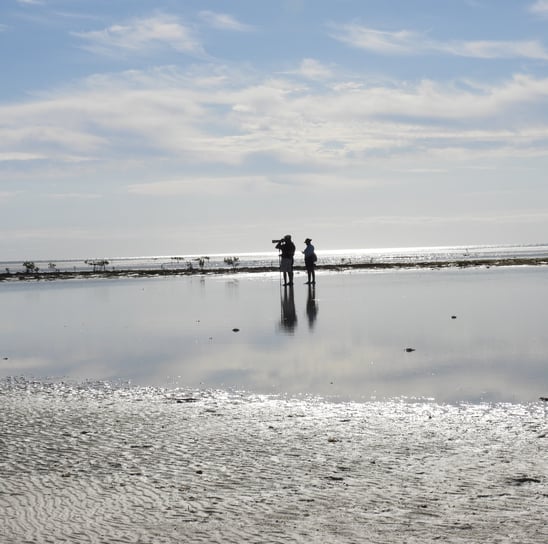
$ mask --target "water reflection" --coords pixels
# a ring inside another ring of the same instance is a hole
[[[280,330],[287,334],[294,334],[296,329],[298,320],[295,303],[294,286],[285,286],[280,291],[280,305],[281,309],[280,320]],[[309,329],[313,330],[317,318],[318,308],[315,285],[308,285],[305,311]]]
[[[196,277],[9,284],[0,285],[0,376],[57,376],[79,379],[124,379],[143,385],[174,385],[184,387],[233,387],[257,392],[308,393],[357,399],[409,396],[433,397],[441,401],[474,400],[532,400],[548,395],[548,337],[544,330],[548,317],[548,276],[543,268],[529,269],[391,272],[384,274],[335,274],[322,276],[319,299],[314,286],[280,289],[276,276]],[[322,316],[318,319],[318,305],[322,305]],[[299,320],[308,325],[299,328]]]
[[[297,314],[295,305],[293,284],[289,286],[284,286],[280,293],[281,312],[280,325],[283,331],[289,334],[294,334],[297,324]]]
[[[308,292],[306,306],[306,312],[308,320],[310,330],[314,329],[314,325],[317,318],[318,311],[318,307],[316,299],[315,285],[308,285]]]

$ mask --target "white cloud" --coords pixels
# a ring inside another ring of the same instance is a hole
[[[543,16],[548,16],[548,0],[538,0],[533,4],[531,5],[529,9],[532,13],[537,14]]]
[[[332,37],[348,45],[358,48],[385,54],[411,54],[416,50],[418,41],[420,43],[420,35],[409,31],[404,31],[392,32],[375,30],[354,24],[346,25],[334,25],[334,31]]]
[[[545,102],[548,97],[548,80],[518,75],[499,86],[443,84],[425,80],[416,84],[368,85],[363,82],[338,81],[329,86],[303,87],[299,78],[269,79],[225,72],[226,77],[201,78],[197,73],[184,73],[172,68],[146,72],[131,71],[115,76],[96,76],[85,81],[80,86],[25,103],[0,107],[0,160],[34,160],[45,156],[51,161],[98,159],[102,161],[127,161],[137,157],[180,161],[187,165],[240,165],[256,155],[269,156],[283,163],[319,167],[323,165],[362,164],[372,156],[387,157],[416,153],[429,154],[447,153],[456,158],[501,153],[527,155],[545,153],[548,136]],[[183,179],[159,184],[155,190],[180,192],[188,190]],[[131,189],[135,192],[148,190],[145,185]]]
[[[312,80],[318,80],[330,78],[332,75],[331,70],[324,65],[319,61],[315,59],[310,58],[306,58],[301,62],[300,69],[300,74],[305,77]]]
[[[243,32],[248,32],[253,30],[252,26],[240,22],[235,18],[228,14],[218,13],[210,11],[201,11],[199,15],[207,24],[214,28],[225,30]]]
[[[26,5],[42,5],[44,4],[44,0],[17,0],[18,5],[19,4]]]
[[[440,44],[436,47],[432,47],[434,51],[446,52],[457,56],[486,59],[507,58],[526,58],[533,59],[548,60],[548,51],[540,42],[533,40],[528,41],[518,41],[514,42],[502,41],[480,41],[458,42],[451,42],[447,44]]]
[[[191,28],[185,25],[176,17],[165,15],[159,15],[148,18],[134,19],[124,24],[114,25],[102,30],[76,33],[72,34],[87,43],[85,48],[96,53],[111,55],[133,53],[145,53],[152,49],[159,48],[170,48],[183,53],[198,55],[204,55],[203,48],[196,38]]]
[[[539,42],[535,40],[521,41],[491,41],[487,40],[469,41],[457,41],[443,42],[429,39],[421,33],[405,30],[392,32],[378,30],[354,24],[333,26],[332,37],[350,46],[382,54],[393,55],[444,54],[456,56],[487,59],[504,58],[524,58],[548,60],[548,50]]]

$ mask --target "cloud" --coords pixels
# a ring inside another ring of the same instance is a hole
[[[353,47],[387,55],[408,55],[441,54],[464,57],[484,59],[509,58],[524,58],[548,60],[548,50],[539,42],[535,40],[521,41],[491,41],[487,40],[442,42],[429,39],[422,34],[413,31],[403,30],[392,32],[373,29],[355,24],[335,25],[331,34],[333,38]]]
[[[512,153],[526,156],[544,154],[548,140],[547,114],[544,106],[548,97],[548,78],[517,75],[498,86],[467,82],[447,84],[424,80],[413,85],[409,83],[371,85],[358,79],[333,81],[308,87],[303,85],[300,77],[269,78],[210,67],[201,72],[167,68],[91,77],[79,85],[24,102],[0,107],[0,159],[32,161],[44,157],[57,162],[92,160],[125,162],[135,160],[179,161],[188,169],[214,165],[241,166],[260,157],[286,165],[306,165],[310,168],[349,164],[360,165],[375,157],[379,159],[400,155],[427,154],[438,158],[446,154],[454,159]],[[178,192],[189,190],[184,180],[164,182],[154,190]],[[151,189],[141,185],[131,190],[142,193]]]
[[[331,70],[324,65],[320,61],[310,58],[305,58],[301,63],[300,67],[299,72],[303,77],[313,80],[318,80],[330,78],[332,75]]]
[[[529,210],[526,212],[519,212],[504,214],[481,214],[483,215],[468,214],[449,216],[438,216],[434,215],[426,216],[403,215],[393,216],[369,216],[365,218],[356,219],[353,223],[357,225],[397,225],[408,226],[424,224],[435,224],[442,225],[450,223],[480,223],[497,225],[503,223],[514,223],[521,224],[536,223],[540,221],[544,222],[548,220],[548,213],[535,210]]]
[[[218,13],[210,11],[200,11],[199,16],[210,26],[217,29],[241,32],[248,32],[254,30],[254,27],[240,22],[232,16],[227,14]]]
[[[537,1],[531,5],[529,9],[532,13],[540,15],[544,17],[548,17],[548,0],[539,0]]]
[[[17,0],[18,5],[19,4],[26,5],[42,5],[44,4],[44,0]]]
[[[191,28],[185,25],[176,17],[165,15],[160,15],[148,18],[134,19],[124,24],[114,25],[102,30],[85,32],[74,32],[73,35],[86,42],[85,48],[95,53],[106,55],[113,55],[135,53],[145,53],[158,48],[169,48],[182,53],[200,56],[204,54],[202,46],[195,37]]]
[[[18,192],[14,192],[0,191],[0,201],[7,200],[12,198],[19,194]]]
[[[102,198],[101,195],[92,193],[49,193],[44,196],[54,200],[94,200]]]
[[[130,194],[151,197],[149,196],[164,197],[186,195],[201,193],[224,195],[238,191],[248,191],[258,186],[262,186],[270,182],[265,176],[259,175],[248,176],[243,175],[235,177],[228,176],[212,177],[206,177],[202,176],[183,178],[182,179],[157,181],[150,183],[131,184],[126,188]]]
[[[0,162],[30,161],[43,160],[47,158],[47,156],[42,154],[38,154],[22,152],[8,152],[4,153],[0,152]]]

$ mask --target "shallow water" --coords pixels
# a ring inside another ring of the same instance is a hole
[[[297,275],[294,290],[281,289],[277,274],[76,281],[44,283],[5,284],[0,287],[0,375],[124,381],[139,385],[235,389],[258,393],[311,394],[341,400],[363,400],[408,397],[432,398],[440,402],[471,401],[533,401],[548,394],[548,335],[544,332],[548,317],[548,275],[544,267],[516,268],[319,274],[315,290],[303,286],[304,274]]]

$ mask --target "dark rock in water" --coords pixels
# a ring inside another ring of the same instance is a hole
[[[410,353],[416,351],[416,349],[415,348],[407,347],[404,351],[408,353]]]
[[[234,332],[238,332],[241,330],[238,328],[233,328],[232,331]]]
[[[528,483],[541,483],[541,478],[522,476],[518,476],[520,477],[511,478],[509,479],[509,483],[515,485],[522,485]]]
[[[539,400],[543,401],[548,402],[548,397],[542,396],[538,398],[540,399]]]
[[[451,318],[452,319],[457,319],[457,316],[456,315],[452,315]]]

